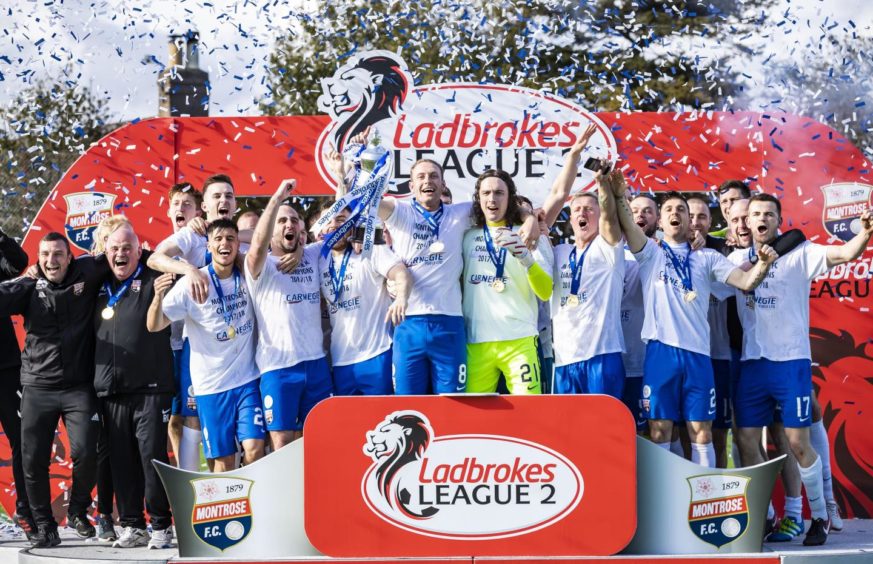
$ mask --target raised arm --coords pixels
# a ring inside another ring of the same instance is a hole
[[[621,230],[617,215],[615,200],[613,196],[616,190],[612,188],[612,184],[616,182],[624,182],[622,172],[613,170],[605,176],[597,175],[598,185],[598,199],[600,206],[599,233],[606,243],[613,247],[617,245],[621,242]]]
[[[292,193],[296,186],[296,179],[287,179],[282,181],[276,191],[271,198],[258,221],[252,237],[251,245],[245,259],[249,271],[253,279],[258,279],[261,273],[269,252],[269,247],[272,231],[281,202]]]
[[[646,243],[647,237],[641,228],[634,222],[632,213],[625,195],[627,188],[626,180],[620,171],[615,171],[620,174],[611,183],[613,190],[613,197],[621,230],[624,234],[631,252],[637,253],[641,251]]]
[[[856,236],[843,245],[832,245],[827,248],[827,266],[830,268],[853,260],[859,257],[865,250],[873,233],[873,211],[867,210],[860,218],[861,225],[862,229]]]
[[[593,123],[588,125],[582,134],[577,140],[565,157],[565,164],[556,178],[551,188],[550,192],[543,205],[543,209],[545,213],[545,222],[551,229],[570,194],[575,181],[582,151],[586,148],[591,137],[596,131],[596,127]]]
[[[765,278],[770,267],[778,257],[775,251],[768,245],[764,245],[757,251],[758,261],[753,267],[746,271],[741,268],[734,269],[727,278],[726,283],[739,289],[745,291],[750,291],[755,289]]]

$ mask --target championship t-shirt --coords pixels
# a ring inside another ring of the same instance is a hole
[[[335,294],[329,264],[333,262],[336,275],[340,274],[345,253],[330,253],[327,258],[319,257],[319,264],[321,291],[326,300],[331,322],[331,360],[333,366],[344,366],[368,360],[388,350],[392,343],[390,322],[384,320],[391,301],[384,283],[389,271],[402,261],[385,245],[374,245],[368,258],[350,251],[342,283],[342,290],[338,298]]]
[[[772,361],[784,361],[802,359],[811,359],[809,336],[809,296],[811,280],[829,270],[827,263],[827,246],[813,244],[807,241],[776,260],[771,266],[765,279],[753,292],[736,291],[737,307],[743,329],[743,343],[742,360],[765,358]],[[748,259],[749,249],[734,251],[729,257],[731,262],[740,265]]]
[[[205,303],[198,305],[190,295],[187,281],[184,276],[172,287],[163,300],[163,312],[170,321],[184,321],[191,349],[190,372],[195,395],[212,394],[238,387],[260,377],[255,364],[256,322],[252,302],[244,276],[240,273],[238,290],[233,275],[220,281],[224,298],[220,299],[212,281]],[[228,322],[224,318],[229,315],[229,325],[233,327],[233,332],[228,331]],[[200,270],[209,275],[207,266]]]
[[[569,244],[561,244],[554,248],[554,289],[552,299],[552,316],[554,336],[555,366],[562,366],[586,360],[598,355],[623,351],[624,344],[620,323],[620,310],[625,269],[623,248],[621,244],[611,246],[598,234],[583,252]],[[575,248],[575,263],[581,271],[579,287],[573,299],[571,295],[573,276],[569,257]]]
[[[710,335],[708,317],[710,296],[714,291],[721,300],[730,294],[725,283],[729,275],[736,267],[721,254],[711,249],[701,249],[691,253],[689,244],[670,247],[674,254],[682,260],[690,260],[691,290],[685,287],[682,273],[678,271],[660,244],[648,238],[645,245],[636,255],[640,268],[640,276],[643,292],[645,315],[642,336],[644,341],[656,340],[671,346],[708,356],[710,352]],[[694,301],[685,301],[690,291],[697,293]]]
[[[505,287],[503,292],[498,292],[491,286],[495,279],[496,269],[487,249],[482,227],[475,227],[467,231],[464,238],[463,309],[468,343],[494,342],[512,340],[538,335],[538,307],[537,298],[527,278],[527,269],[510,253],[506,251],[505,268],[502,279]],[[547,237],[541,235],[537,248],[533,253],[534,259],[547,274],[551,274],[553,257],[551,245]],[[499,252],[499,247],[495,245],[495,250]]]
[[[645,357],[645,344],[641,336],[645,313],[640,276],[639,264],[633,254],[626,247],[624,251],[625,265],[625,274],[623,282],[623,292],[621,306],[621,324],[625,347],[625,352],[622,356],[626,377],[642,377]]]
[[[407,315],[419,315],[436,314],[458,316],[462,315],[462,307],[460,279],[464,267],[462,250],[464,234],[471,224],[471,202],[443,205],[443,214],[439,221],[439,236],[437,240],[432,229],[421,213],[417,211],[410,202],[396,201],[394,211],[385,222],[391,234],[394,252],[406,265],[413,279],[413,285],[407,309]],[[435,252],[430,250],[431,245],[438,240],[444,249]]]
[[[321,298],[318,265],[321,242],[305,247],[300,263],[291,273],[282,273],[278,267],[279,259],[271,255],[267,257],[260,275],[257,279],[253,278],[246,262],[246,280],[252,295],[259,330],[256,357],[257,366],[261,374],[271,371],[293,366],[301,362],[324,357],[323,337],[320,327],[321,314],[320,303]]]

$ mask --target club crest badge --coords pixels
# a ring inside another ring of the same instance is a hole
[[[703,541],[719,548],[740,538],[747,529],[749,522],[749,512],[746,494],[750,478],[732,475],[705,475],[687,478],[689,483],[691,496],[689,505],[688,520],[692,532]]]
[[[86,252],[90,252],[93,241],[93,233],[101,220],[112,215],[114,202],[117,195],[97,192],[80,192],[64,196],[67,207],[65,222],[65,229],[67,237],[72,245]]]
[[[847,183],[835,183],[820,187],[824,196],[824,202],[822,219],[825,230],[832,236],[847,242],[861,231],[861,225],[860,216],[866,211],[873,208],[873,201],[871,197],[873,193],[873,186],[852,182]]]
[[[252,529],[252,511],[250,497],[253,481],[239,478],[210,478],[190,480],[195,494],[192,516],[192,526],[197,537],[210,545],[223,551],[243,541]]]

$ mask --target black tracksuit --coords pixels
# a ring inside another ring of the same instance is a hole
[[[0,321],[0,424],[9,442],[12,458],[13,476],[16,488],[16,512],[20,515],[30,515],[30,509],[26,492],[21,453],[21,420],[19,415],[21,386],[20,381],[21,357],[18,343],[11,320],[8,316],[1,316]],[[0,231],[0,282],[16,278],[28,264],[28,256],[15,240]]]
[[[147,313],[154,295],[154,280],[161,274],[147,267],[143,256],[141,273],[130,278],[132,282],[114,307],[114,315],[109,321],[100,317],[110,298],[110,293],[116,293],[123,284],[112,278],[109,284],[109,292],[101,290],[95,308],[96,345],[94,386],[101,402],[104,416],[104,431],[109,440],[109,456],[120,523],[124,527],[146,528],[143,512],[143,498],[154,530],[161,530],[171,526],[171,514],[168,500],[151,460],[167,463],[167,426],[175,386],[169,328],[155,334],[146,330]]]
[[[34,519],[40,527],[55,528],[49,479],[49,467],[59,417],[63,418],[67,431],[73,465],[68,514],[84,515],[90,505],[96,474],[96,444],[99,427],[97,403],[93,387],[94,361],[94,331],[93,318],[96,297],[103,283],[112,274],[105,257],[82,257],[71,262],[65,277],[58,285],[43,279],[20,278],[0,284],[0,316],[23,314],[26,335],[21,374],[23,393],[21,404],[23,445],[22,449],[25,484]]]

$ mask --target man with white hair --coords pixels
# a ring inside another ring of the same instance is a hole
[[[125,548],[147,545],[151,548],[170,548],[172,538],[172,518],[169,503],[152,461],[156,460],[167,463],[167,428],[174,391],[173,358],[169,343],[169,328],[153,333],[146,330],[146,320],[155,296],[155,285],[170,286],[173,275],[162,275],[146,266],[138,237],[129,223],[122,223],[106,238],[105,251],[113,276],[103,284],[98,296],[94,315],[96,334],[94,386],[103,408],[105,430],[111,447],[109,453],[120,523],[124,530],[113,546]],[[143,500],[152,524],[152,534],[147,533],[143,510]]]

